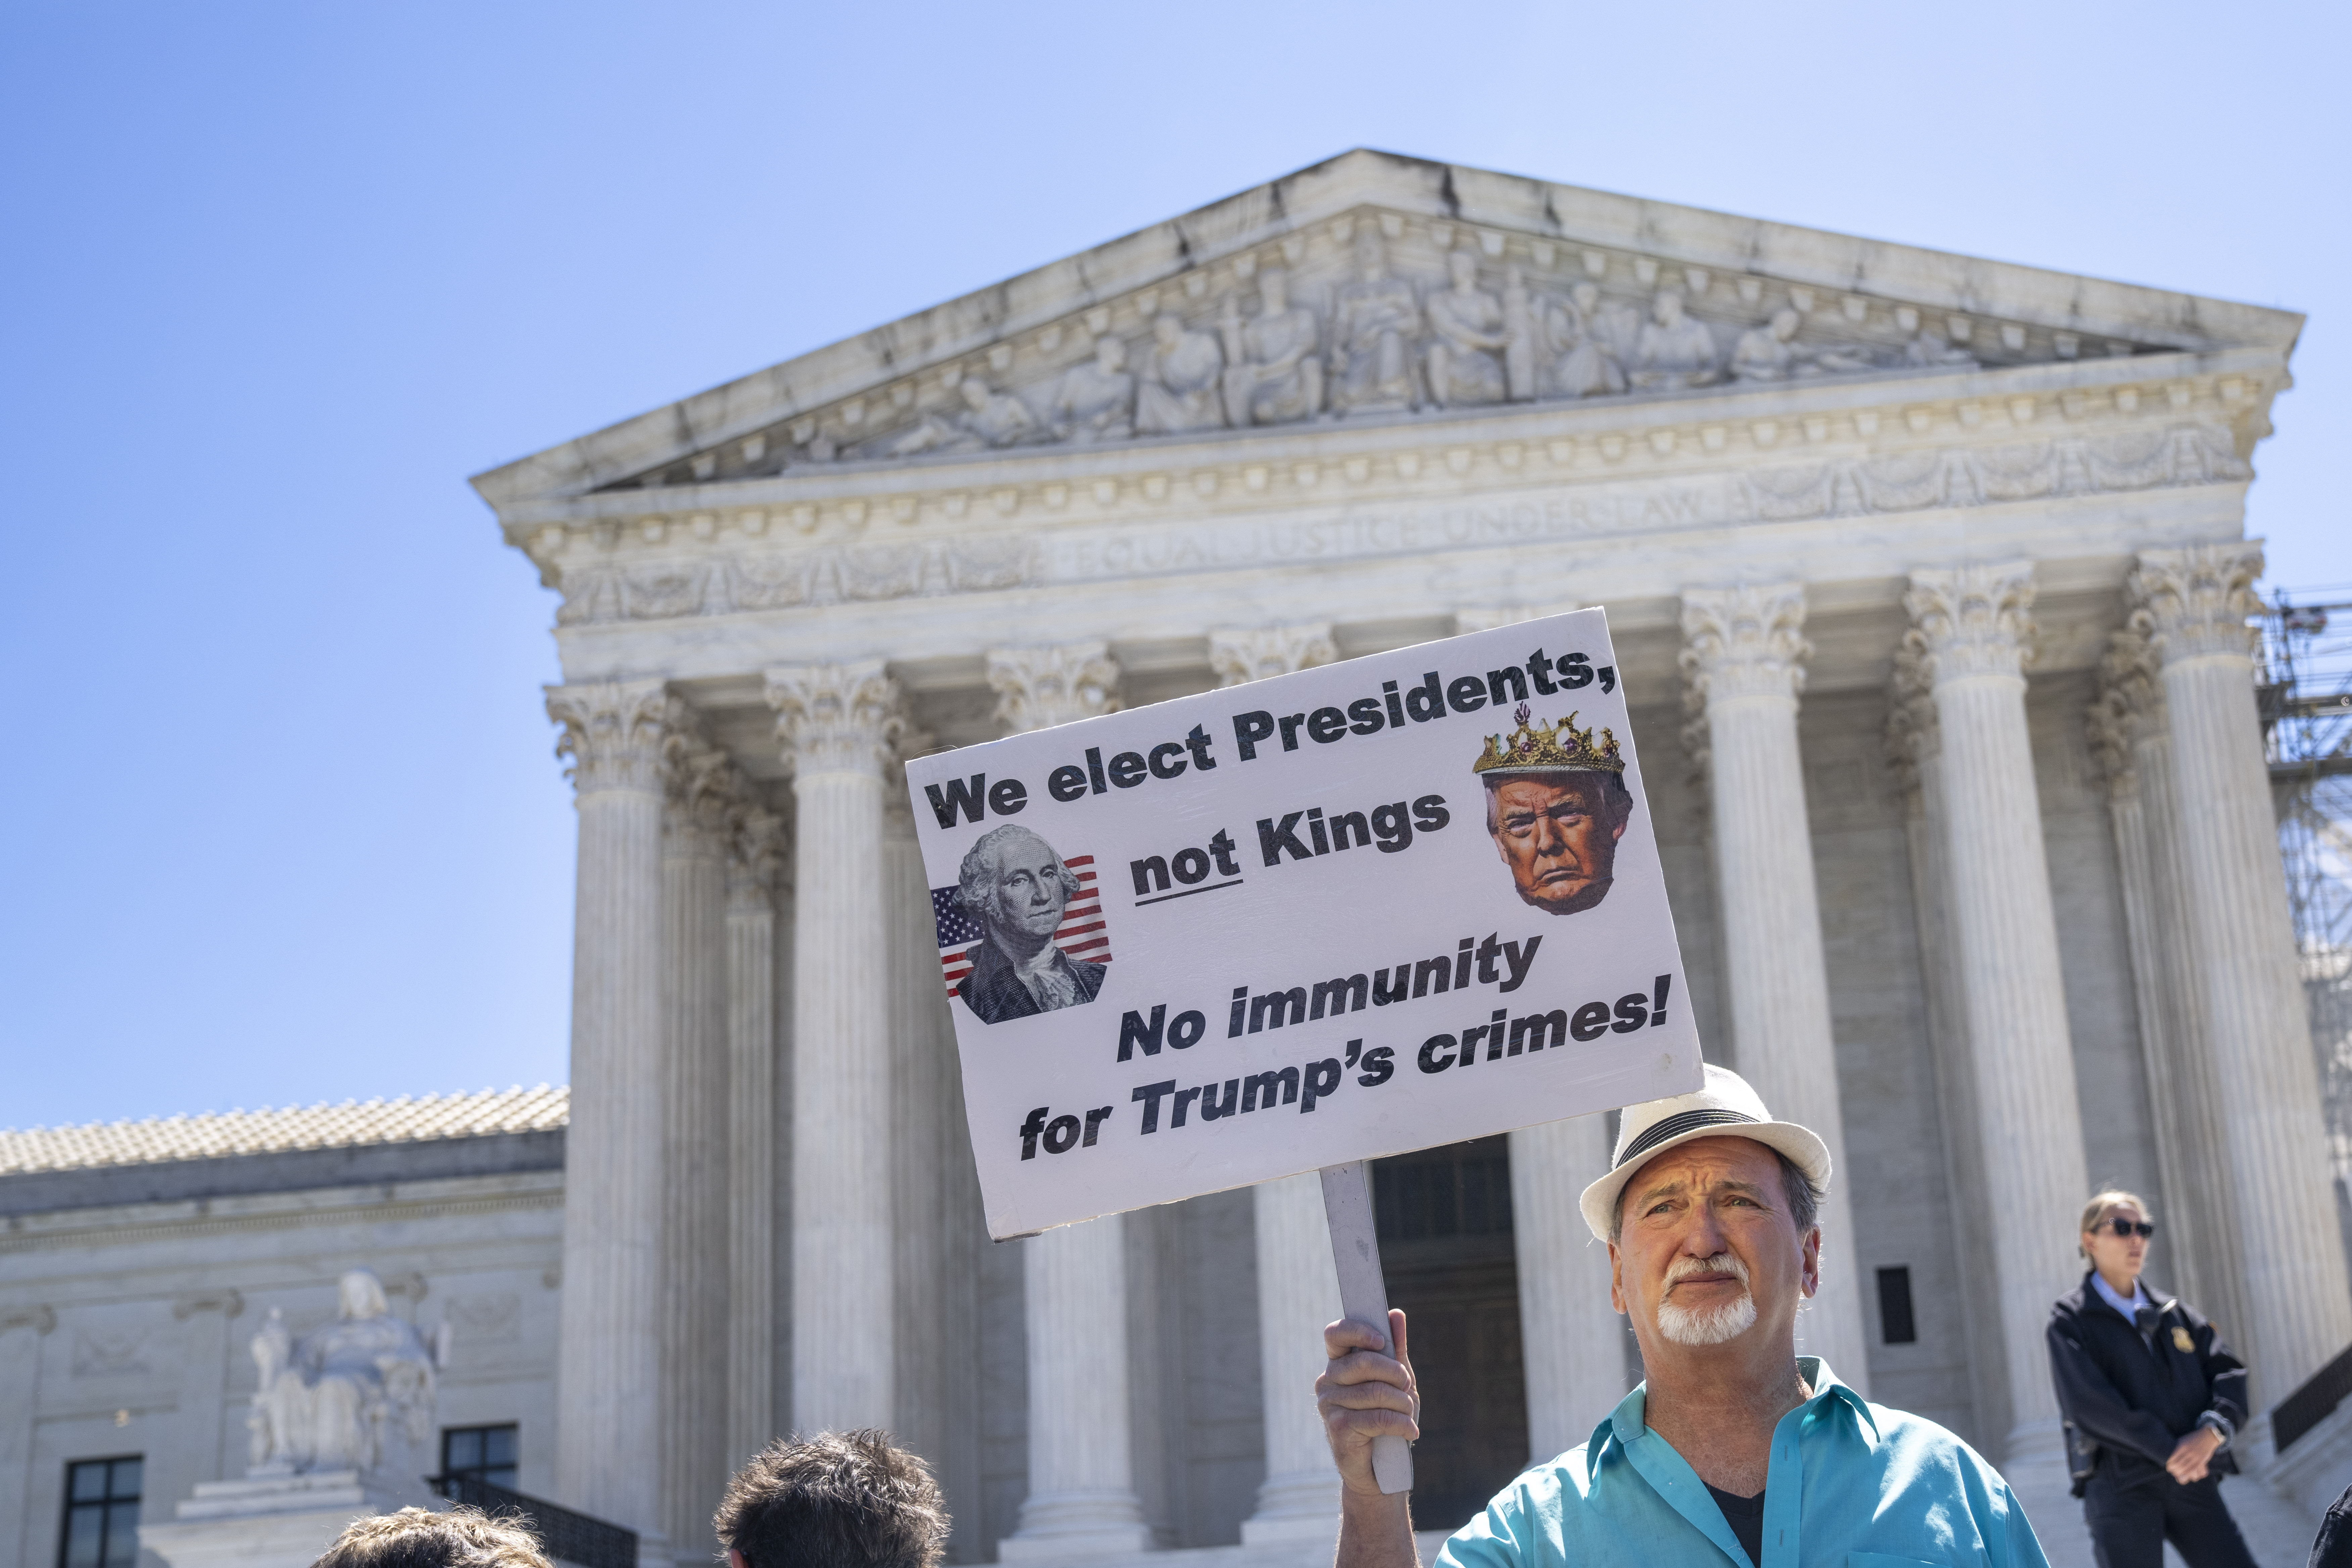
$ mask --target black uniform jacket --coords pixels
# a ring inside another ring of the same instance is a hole
[[[957,993],[984,1023],[991,1024],[1036,1015],[1043,1010],[994,944],[983,939],[971,949],[972,968],[957,988]],[[1099,989],[1107,969],[1105,964],[1070,959],[1064,952],[1054,961],[1066,967],[1076,982],[1076,998],[1073,1006],[1093,1002]]]
[[[2101,1298],[2087,1274],[2081,1287],[2054,1303],[2046,1334],[2058,1400],[2067,1421],[2101,1449],[2097,1467],[2121,1479],[2137,1479],[2161,1469],[2180,1437],[2193,1431],[2204,1412],[2216,1412],[2238,1430],[2247,1422],[2247,1371],[2208,1321],[2188,1305],[2141,1282],[2159,1313],[2152,1351],[2133,1322]],[[2226,1447],[2212,1459],[2211,1469],[2235,1474],[2234,1452]]]

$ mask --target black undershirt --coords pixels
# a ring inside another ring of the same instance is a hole
[[[1741,1498],[1709,1485],[1706,1489],[1721,1510],[1733,1533],[1758,1568],[1761,1562],[1765,1494],[1761,1492],[1751,1498]]]

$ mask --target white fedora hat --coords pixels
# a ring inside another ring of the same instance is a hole
[[[1709,1064],[1699,1090],[1625,1107],[1621,1115],[1621,1129],[1609,1173],[1582,1191],[1580,1208],[1595,1237],[1609,1241],[1622,1189],[1646,1163],[1663,1152],[1701,1137],[1733,1136],[1753,1139],[1786,1156],[1819,1188],[1826,1188],[1832,1166],[1827,1146],[1813,1131],[1800,1125],[1773,1120],[1756,1091],[1735,1072]]]

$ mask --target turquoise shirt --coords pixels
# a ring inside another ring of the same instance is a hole
[[[1842,1384],[1819,1358],[1801,1357],[1798,1367],[1815,1394],[1780,1420],[1773,1434],[1765,1496],[1762,1568],[1918,1568],[1919,1564],[2048,1568],[2032,1529],[2000,1474],[1966,1445],[1936,1424],[1868,1402]],[[1717,1503],[1682,1455],[1645,1427],[1645,1384],[1631,1392],[1585,1444],[1522,1474],[1441,1549],[1437,1568],[1748,1568],[1748,1559]]]

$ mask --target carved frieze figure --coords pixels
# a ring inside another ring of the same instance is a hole
[[[433,1437],[436,1370],[447,1347],[429,1348],[415,1326],[391,1313],[383,1286],[372,1271],[355,1268],[341,1277],[338,1319],[294,1343],[278,1308],[250,1344],[260,1379],[248,1419],[251,1465],[260,1474],[344,1469],[373,1470],[384,1463],[386,1436],[415,1449]]]
[[[1639,334],[1638,313],[1620,302],[1602,303],[1597,285],[1587,281],[1576,284],[1568,301],[1549,300],[1544,313],[1544,351],[1550,360],[1547,390],[1570,397],[1622,394],[1629,387],[1622,361]]]
[[[1797,310],[1785,307],[1776,311],[1767,324],[1746,331],[1736,344],[1729,367],[1735,380],[1762,382],[1785,380],[1813,368],[1802,359],[1793,341],[1801,321]]]
[[[1676,289],[1662,289],[1654,297],[1651,320],[1643,326],[1636,345],[1631,382],[1637,388],[1660,389],[1706,385],[1717,379],[1718,352],[1708,326],[1685,313],[1684,296]]]
[[[1125,347],[1118,339],[1105,337],[1097,341],[1095,359],[1071,367],[1060,378],[1048,405],[1054,437],[1080,443],[1129,438],[1134,432],[1136,378],[1125,369]]]
[[[1966,350],[1955,346],[1940,334],[1924,328],[1905,346],[1902,362],[1908,366],[1960,366],[1974,367],[1978,363],[1973,355]]]
[[[1420,404],[1412,345],[1421,330],[1421,311],[1412,284],[1389,273],[1383,243],[1376,233],[1365,233],[1356,241],[1356,277],[1338,291],[1333,307],[1329,368],[1333,405],[1337,412],[1410,411]]]
[[[1534,298],[1528,288],[1522,269],[1515,265],[1507,268],[1505,286],[1500,296],[1504,333],[1507,342],[1504,352],[1507,391],[1511,401],[1528,401],[1539,395],[1537,364],[1539,347]]]
[[[1220,330],[1225,343],[1225,406],[1232,424],[1237,427],[1308,418],[1321,411],[1325,392],[1317,317],[1311,309],[1289,301],[1287,272],[1276,267],[1259,273],[1261,309],[1255,317],[1244,322],[1235,300],[1229,295]]]
[[[1177,315],[1164,311],[1154,319],[1152,342],[1145,356],[1137,395],[1136,427],[1141,434],[1171,434],[1222,426],[1226,422],[1221,386],[1223,356],[1217,339],[1210,333],[1188,331]]]
[[[1475,258],[1469,251],[1457,249],[1448,253],[1450,289],[1432,294],[1426,309],[1432,337],[1425,354],[1431,400],[1442,408],[1500,402],[1507,393],[1503,354],[1509,345],[1500,300],[1477,288]]]
[[[1045,426],[1019,397],[1010,393],[993,393],[983,382],[968,376],[958,384],[957,390],[963,407],[951,416],[930,412],[913,428],[893,440],[886,449],[891,457],[908,457],[932,452],[966,452],[986,447],[1002,447],[1040,439],[1046,434]]]

